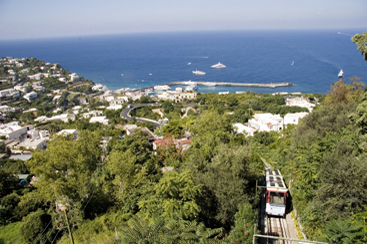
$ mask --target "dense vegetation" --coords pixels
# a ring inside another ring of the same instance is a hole
[[[281,169],[286,179],[290,184],[293,203],[297,210],[305,232],[311,239],[324,240],[329,243],[366,243],[366,230],[367,230],[365,222],[367,214],[366,204],[367,194],[366,175],[364,171],[367,165],[366,128],[367,122],[366,118],[367,92],[361,89],[362,84],[357,82],[349,84],[340,81],[332,85],[330,92],[321,106],[306,117],[298,127],[289,130],[267,147],[267,157],[277,167]]]
[[[257,220],[257,208],[256,181],[260,179],[264,168],[261,157],[281,170],[290,189],[294,204],[304,231],[310,239],[321,240],[331,243],[365,243],[367,211],[367,177],[364,171],[367,165],[367,92],[357,78],[349,85],[342,80],[333,84],[328,96],[309,95],[310,100],[319,101],[320,105],[297,126],[290,126],[279,133],[257,132],[253,138],[235,134],[232,124],[236,122],[246,123],[256,112],[268,112],[284,114],[291,112],[306,111],[302,108],[284,106],[284,96],[252,93],[220,95],[216,94],[199,94],[193,104],[162,102],[160,110],[170,121],[160,132],[166,137],[181,138],[186,131],[192,134],[190,148],[186,151],[170,143],[154,152],[145,135],[142,131],[123,137],[122,125],[128,122],[119,117],[121,111],[104,111],[104,115],[112,121],[110,125],[89,124],[84,118],[66,123],[54,122],[45,124],[53,137],[46,150],[36,150],[29,161],[3,160],[0,165],[0,243],[69,243],[67,221],[70,223],[75,243],[250,243]],[[54,106],[46,95],[28,105],[37,107],[40,114],[48,114]],[[64,91],[58,103],[65,111],[77,103],[72,91]],[[53,134],[62,128],[79,128],[78,140]],[[134,111],[134,116],[160,119],[159,115],[146,107]],[[16,174],[29,174],[36,176],[34,184],[28,184],[29,180],[20,184]],[[17,115],[23,121],[32,122],[35,117],[33,113]],[[106,148],[101,147],[101,139],[106,136],[114,137]],[[92,98],[90,102],[91,109],[97,108],[101,103]],[[149,97],[135,102],[140,103],[152,102]],[[86,85],[73,90],[90,90]],[[0,152],[9,153],[2,143]]]

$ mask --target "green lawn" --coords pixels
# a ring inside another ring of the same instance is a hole
[[[5,226],[0,226],[0,243],[3,244],[19,244],[23,243],[21,238],[20,235],[20,229],[21,223],[20,221],[18,222],[12,223]]]

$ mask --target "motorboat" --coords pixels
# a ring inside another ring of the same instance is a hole
[[[225,65],[220,63],[219,61],[217,64],[211,66],[211,68],[219,69],[227,67]]]
[[[154,85],[154,90],[170,90],[171,88],[167,85],[156,85],[155,87]]]
[[[194,74],[197,75],[205,75],[206,73],[202,71],[196,70],[191,72]]]
[[[191,62],[188,62],[187,65],[191,65]]]
[[[343,69],[341,69],[338,75],[339,78],[343,77],[344,74]]]

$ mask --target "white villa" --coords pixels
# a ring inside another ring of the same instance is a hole
[[[89,123],[98,123],[106,125],[110,124],[109,123],[109,119],[106,118],[106,116],[96,116],[92,117],[89,121]]]
[[[2,105],[4,106],[0,106],[0,112],[2,113],[11,112],[15,112],[15,108],[7,106],[8,105]]]
[[[13,97],[19,97],[20,95],[19,91],[16,91],[15,89],[9,88],[11,89],[5,89],[0,91],[0,98],[7,98],[12,96]]]
[[[10,139],[21,140],[24,134],[26,134],[28,130],[32,130],[34,126],[30,125],[24,126],[19,126],[18,122],[11,122],[9,123],[0,125],[0,136],[4,136],[6,139]]]
[[[73,138],[76,139],[78,138],[78,134],[76,129],[65,129],[61,130],[61,131],[57,133],[57,135],[68,136],[68,135],[72,135]]]
[[[307,108],[311,113],[313,109],[313,107],[317,106],[315,104],[311,103],[306,99],[302,97],[288,97],[290,98],[286,98],[286,106],[296,106],[303,107]]]
[[[182,88],[176,88],[176,90],[174,91],[169,91],[163,92],[158,94],[158,99],[163,100],[171,100],[175,102],[183,102],[184,99],[189,99],[187,100],[195,99],[197,95],[197,92],[182,92]]]
[[[244,125],[240,123],[235,123],[234,125],[233,123],[234,130],[235,128],[236,133],[240,133],[246,135],[246,137],[249,136],[254,136],[254,134],[257,130],[251,127]]]
[[[23,98],[29,101],[30,103],[30,101],[35,99],[36,97],[37,99],[37,93],[33,91],[29,93],[28,93],[23,96]]]
[[[264,131],[268,132],[272,131],[276,131],[278,132],[283,129],[283,122],[284,122],[283,118],[279,115],[274,115],[270,113],[266,113],[262,114],[255,114],[253,119],[248,120],[248,125],[258,131]]]
[[[128,101],[128,97],[126,96],[119,96],[121,97],[117,97],[110,101],[109,105],[111,106],[122,105],[122,104],[127,102]]]
[[[309,113],[305,112],[302,112],[298,113],[289,113],[284,116],[284,123],[285,125],[292,124],[296,124],[296,126],[299,122],[300,120],[301,119],[307,115]]]

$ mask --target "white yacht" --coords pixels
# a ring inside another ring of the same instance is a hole
[[[202,71],[196,70],[191,72],[194,74],[197,75],[205,75],[206,73]]]
[[[167,85],[156,85],[155,87],[154,85],[154,90],[170,90],[171,88]]]
[[[219,61],[217,64],[211,66],[211,68],[222,69],[220,68],[225,68],[226,66],[225,65],[220,63]]]
[[[342,69],[341,69],[338,75],[339,78],[343,77],[344,73]]]

